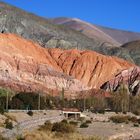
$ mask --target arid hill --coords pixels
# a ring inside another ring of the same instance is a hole
[[[122,44],[133,41],[140,39],[140,33],[133,32],[121,30],[115,29],[110,28],[97,25],[86,22],[76,18],[60,18],[62,17],[58,18],[52,19],[52,22],[56,24],[63,25],[64,25],[73,29],[79,31],[84,34],[90,38],[96,38],[105,42],[109,42],[113,44],[115,46],[120,46],[120,44]]]
[[[140,40],[135,41],[129,42],[121,46],[123,48],[128,50],[129,52],[129,54],[133,60],[134,60],[136,65],[140,65]]]
[[[113,78],[102,85],[101,88],[105,90],[110,92],[111,91],[118,91],[118,90],[122,85],[126,87],[125,88],[129,91],[128,92],[131,94],[135,96],[136,95],[140,93],[140,67],[135,67],[133,68],[132,66],[132,68],[124,70],[119,73]]]
[[[127,69],[134,66],[134,65],[124,60],[114,57],[102,55],[92,51],[69,50],[53,49],[48,48],[43,48],[36,43],[22,38],[19,36],[12,34],[2,34],[1,32],[0,37],[0,85],[6,87],[12,88],[19,91],[40,91],[57,90],[61,91],[63,87],[67,91],[75,92],[95,88],[99,89],[101,85],[112,78],[118,73],[125,69]]]
[[[70,49],[89,50],[93,50],[102,54],[113,56],[116,56],[130,61],[131,62],[135,63],[135,62],[131,57],[127,49],[118,47],[119,43],[112,37],[106,33],[104,33],[100,28],[99,30],[97,26],[93,28],[98,30],[93,31],[90,23],[85,24],[85,22],[80,24],[84,25],[84,33],[86,34],[82,34],[83,30],[78,31],[71,28],[65,25],[60,25],[52,23],[52,20],[43,18],[30,13],[24,11],[15,7],[2,2],[0,2],[0,32],[17,34],[27,39],[30,39],[38,43],[43,47],[55,48]],[[135,37],[135,33],[130,35],[136,40],[137,36],[137,34]],[[89,28],[90,27],[91,27],[90,32],[86,31],[85,29]],[[94,36],[87,36],[88,32],[89,34]],[[121,40],[123,38],[120,34],[117,36],[121,36]],[[80,22],[78,21],[77,20],[76,24]]]

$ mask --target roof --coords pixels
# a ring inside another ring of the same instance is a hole
[[[79,112],[81,111],[76,108],[63,108],[62,111],[71,112]]]

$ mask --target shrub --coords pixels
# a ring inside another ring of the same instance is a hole
[[[137,119],[137,123],[139,123],[140,125],[140,119]]]
[[[99,110],[98,113],[103,114],[105,114],[105,110]]]
[[[93,122],[90,120],[86,120],[87,125],[88,124]]]
[[[140,115],[140,110],[136,110],[132,112],[134,113],[132,114],[138,115],[136,116]]]
[[[86,119],[84,117],[81,117],[77,120],[82,122]]]
[[[76,121],[70,121],[69,124],[76,126],[78,125],[78,122]]]
[[[45,125],[40,126],[39,130],[48,131],[52,131],[53,124],[49,121],[47,121],[43,124]]]
[[[4,115],[2,114],[4,114],[4,110],[1,106],[0,109],[0,114]]]
[[[72,125],[68,123],[58,122],[60,123],[57,122],[53,124],[53,126],[52,131],[64,133],[73,133],[75,131],[75,127]]]
[[[5,123],[5,128],[9,129],[13,129],[13,123],[8,120],[10,119],[6,119],[4,125]]]
[[[111,120],[115,123],[123,123],[128,121],[128,116],[124,116],[119,115],[115,116],[110,117],[110,121]]]
[[[123,111],[123,114],[127,114],[127,112],[125,111]]]
[[[138,122],[137,121],[137,117],[134,117],[134,116],[129,119],[129,120],[134,123]]]
[[[28,111],[27,113],[29,116],[33,116],[33,112],[32,111]]]
[[[80,127],[81,128],[87,128],[89,125],[85,122],[81,124]]]
[[[135,127],[139,127],[139,124],[135,123],[132,125]]]
[[[67,124],[69,122],[65,119],[64,119],[60,122],[65,123]]]

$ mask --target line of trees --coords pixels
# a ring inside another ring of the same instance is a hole
[[[63,88],[59,96],[53,97],[48,95],[40,96],[44,94],[34,93],[29,93],[21,92],[17,94],[16,94],[9,90],[3,89],[0,88],[0,110],[17,109],[31,110],[44,109],[53,109],[72,108],[77,108],[81,110],[82,111],[86,109],[90,110],[99,111],[103,111],[107,108],[109,108],[113,111],[117,112],[121,112],[125,113],[128,112],[132,112],[136,114],[140,114],[140,95],[134,96],[129,93],[128,92],[127,87],[126,89],[124,85],[122,85],[119,90],[114,93],[112,93],[110,98],[98,97],[91,97],[80,99],[69,99],[69,100],[65,98],[65,92]],[[7,100],[8,98],[8,102]]]

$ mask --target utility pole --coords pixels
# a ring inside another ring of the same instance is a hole
[[[39,92],[38,101],[38,110],[40,110],[40,94]]]
[[[8,90],[6,93],[6,111],[8,111],[8,103],[9,105],[8,97],[9,99],[8,94]]]
[[[86,100],[84,96],[84,110],[85,112],[86,104]]]

